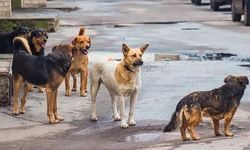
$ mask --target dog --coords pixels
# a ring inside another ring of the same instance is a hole
[[[110,94],[112,102],[112,111],[113,115],[112,116],[115,121],[121,121],[121,128],[126,128],[136,125],[136,123],[134,115],[135,107],[137,100],[138,94],[140,90],[141,84],[140,74],[141,72],[140,66],[144,65],[143,64],[142,56],[149,45],[146,44],[140,48],[135,49],[129,48],[126,44],[122,44],[122,51],[124,56],[122,61],[118,62],[95,63],[91,69],[90,73],[91,93],[91,121],[97,121],[96,110],[96,96],[102,82],[106,87]],[[128,124],[126,121],[125,106],[125,97],[130,97],[130,108],[128,120]],[[120,111],[120,114],[118,113],[116,103],[116,98],[118,98],[118,107]]]
[[[11,53],[9,54],[13,53],[13,39],[18,36],[22,36],[23,37],[28,38],[30,33],[30,29],[28,27],[22,26],[18,26],[20,27],[15,27],[14,26],[13,31],[9,32],[4,32],[0,33],[0,42],[1,40],[0,49],[0,53],[6,53],[4,54]]]
[[[202,117],[210,117],[212,120],[215,136],[220,136],[221,134],[219,131],[219,121],[224,118],[224,136],[233,136],[233,134],[230,130],[230,124],[237,109],[240,104],[240,101],[244,94],[245,88],[249,83],[248,76],[236,76],[228,75],[224,80],[225,84],[218,88],[216,88],[210,91],[202,91],[194,92],[186,96],[180,100],[176,107],[176,109],[171,118],[171,120],[168,124],[164,129],[164,132],[169,132],[173,130],[180,124],[180,130],[183,141],[189,140],[186,136],[186,128],[190,134],[190,135],[193,140],[200,140],[200,138],[195,131],[195,127],[202,121]]]
[[[48,34],[45,30],[41,29],[36,29],[32,30],[29,37],[28,38],[29,45],[32,53],[32,55],[39,56],[44,56],[45,54],[45,46],[47,42],[48,38]],[[29,85],[28,87],[29,91],[33,91],[33,85]],[[41,87],[38,87],[38,93],[43,93],[43,91]]]
[[[64,79],[70,67],[72,58],[72,47],[65,45],[61,45],[59,51],[59,48],[54,50],[49,54],[45,56],[33,56],[28,43],[28,42],[25,38],[19,37],[14,38],[14,50],[12,67],[13,79],[14,96],[13,97],[13,114],[17,115],[20,113],[25,113],[25,107],[26,99],[28,92],[28,85],[25,83],[27,82],[30,84],[37,85],[45,88],[46,93],[47,97],[47,113],[50,123],[54,124],[59,122],[64,119],[58,115],[57,110],[57,94],[58,88]],[[19,112],[18,103],[18,96],[20,88],[24,84],[24,93],[21,99],[21,106]]]
[[[88,51],[91,46],[91,39],[89,36],[85,35],[84,36],[85,30],[84,28],[80,28],[80,30],[78,36],[76,36],[72,42],[76,50],[73,54],[73,60],[70,69],[69,73],[66,75],[65,82],[65,87],[66,89],[65,96],[71,96],[71,91],[76,91],[77,87],[77,81],[76,74],[80,73],[80,96],[84,96],[83,97],[87,96],[87,91],[88,71]],[[70,75],[72,75],[73,79],[73,87],[70,91],[70,82],[69,84],[70,79]]]

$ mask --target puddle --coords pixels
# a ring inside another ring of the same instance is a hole
[[[196,60],[200,61],[205,60],[223,60],[227,58],[237,57],[237,55],[236,54],[228,53],[191,53],[187,54],[183,54],[186,55],[188,60]]]
[[[155,54],[155,61],[160,61],[164,60],[165,61],[182,60],[200,61],[204,61],[209,60],[213,61],[214,60],[222,60],[229,59],[231,60],[239,57],[235,54],[229,53],[225,53],[217,52],[219,53],[201,52],[187,52],[189,53],[177,54]]]
[[[199,28],[182,28],[182,30],[199,30]]]
[[[138,134],[125,137],[124,140],[126,142],[145,142],[152,141],[160,137],[162,135],[159,133],[142,133]]]

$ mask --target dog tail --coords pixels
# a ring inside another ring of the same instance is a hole
[[[170,132],[176,129],[176,128],[178,124],[178,119],[177,121],[178,117],[178,113],[179,114],[176,110],[172,115],[170,122],[165,126],[163,132]]]
[[[82,27],[81,26],[78,36],[80,36],[84,35],[85,29]]]
[[[30,54],[32,54],[32,51],[31,53],[30,47],[26,38],[20,37],[16,37],[15,39],[14,37],[13,44],[13,52],[16,53],[20,51],[24,51]]]

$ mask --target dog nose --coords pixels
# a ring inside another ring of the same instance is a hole
[[[141,59],[139,62],[139,65],[143,65],[143,61]]]

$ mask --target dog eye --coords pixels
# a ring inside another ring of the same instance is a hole
[[[136,57],[136,54],[131,55],[134,57]]]
[[[142,54],[139,54],[140,57],[142,57]]]

